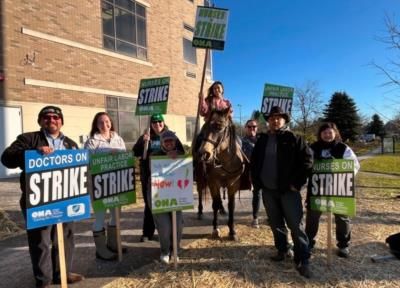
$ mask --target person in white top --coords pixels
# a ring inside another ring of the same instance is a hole
[[[118,151],[126,151],[126,147],[124,141],[115,130],[111,117],[105,112],[98,112],[95,116],[92,122],[92,125],[90,133],[90,137],[85,143],[84,147],[94,153]],[[110,209],[111,218],[109,223],[107,226],[107,236],[105,229],[105,221],[106,211],[99,211],[94,213],[95,217],[95,221],[93,225],[93,235],[96,247],[96,257],[103,260],[113,260],[117,259],[117,249],[116,213],[116,208]]]

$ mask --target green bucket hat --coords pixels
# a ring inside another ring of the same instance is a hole
[[[151,117],[151,122],[156,122],[160,121],[164,122],[164,119],[162,114],[153,114]]]

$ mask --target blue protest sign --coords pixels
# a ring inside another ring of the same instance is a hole
[[[85,219],[90,217],[90,195],[88,191],[88,175],[89,155],[87,150],[57,150],[53,153],[48,155],[43,155],[35,151],[25,151],[25,167],[27,215],[27,229],[31,229],[54,224]]]

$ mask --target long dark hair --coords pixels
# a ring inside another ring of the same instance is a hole
[[[92,122],[92,124],[90,133],[90,137],[93,137],[95,134],[100,132],[100,131],[97,126],[97,122],[100,117],[104,115],[106,115],[109,119],[111,123],[111,131],[115,131],[115,130],[112,118],[110,116],[107,112],[98,112],[95,116]]]
[[[327,123],[322,123],[318,130],[318,132],[317,137],[318,141],[323,141],[321,137],[321,134],[324,130],[329,129],[333,129],[335,133],[335,140],[338,141],[342,141],[340,133],[335,123],[331,122],[325,122]]]
[[[222,93],[222,95],[224,91],[224,87],[221,81],[215,81],[208,89],[208,91],[207,96],[205,100],[207,101],[211,101],[212,98],[216,96],[214,94],[213,92],[213,88],[217,85],[221,85],[222,87],[222,91],[223,89]]]

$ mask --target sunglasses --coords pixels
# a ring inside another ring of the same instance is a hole
[[[52,119],[56,121],[61,119],[61,117],[57,115],[46,115],[42,117],[44,120],[49,121]]]
[[[159,123],[163,123],[163,121],[153,121],[150,123],[154,124]]]
[[[251,128],[254,129],[258,127],[256,126],[247,126],[247,128]]]

